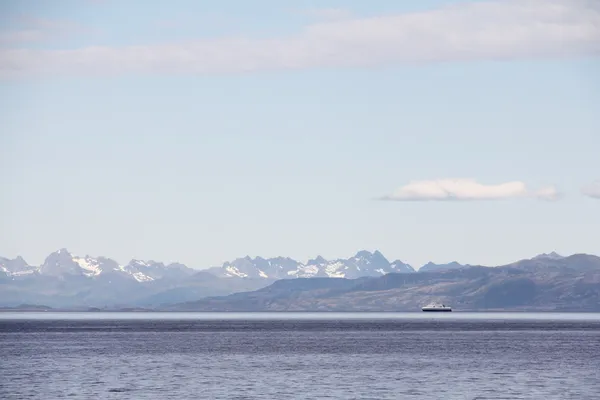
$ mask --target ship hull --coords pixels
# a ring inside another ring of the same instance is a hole
[[[453,310],[451,309],[440,309],[442,308],[435,309],[431,309],[423,308],[422,311],[425,312],[450,312]]]

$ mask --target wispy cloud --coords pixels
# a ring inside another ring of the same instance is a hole
[[[583,187],[581,191],[586,196],[597,199],[600,199],[600,180],[596,180],[598,181],[593,182],[590,184]]]
[[[439,180],[434,180],[412,181],[396,190],[393,194],[384,196],[379,200],[398,201],[463,201],[486,200],[498,200],[520,198],[534,198],[553,201],[559,199],[560,196],[556,188],[551,186],[542,188],[538,190],[530,190],[522,181],[515,181],[498,184],[482,184],[473,179],[443,179]]]
[[[117,47],[88,47],[72,50],[48,50],[10,49],[0,50],[0,76],[8,77],[34,73],[57,74],[183,73],[190,74],[227,73],[281,69],[299,69],[319,67],[362,67],[399,64],[404,63],[547,57],[566,57],[600,53],[600,2],[587,0],[497,0],[495,1],[462,3],[433,10],[375,17],[316,23],[307,27],[297,35],[267,39],[232,37],[190,41],[179,43]]]

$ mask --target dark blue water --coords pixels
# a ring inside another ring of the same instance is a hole
[[[361,320],[350,319],[226,320],[170,319],[105,320],[29,319],[0,319],[0,399],[189,399],[412,399],[600,399],[600,321],[415,319]]]

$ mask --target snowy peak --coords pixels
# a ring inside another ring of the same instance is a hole
[[[80,256],[74,254],[63,248],[49,255],[44,262],[39,268],[39,273],[42,275],[55,276],[72,275],[76,276],[95,277],[105,274],[116,272],[122,272],[122,270],[116,261],[105,257],[92,257],[88,255]]]
[[[149,265],[147,262],[140,260],[132,259],[128,264],[128,265],[140,267],[145,267]]]
[[[79,265],[74,259],[75,258],[67,249],[63,248],[49,255],[39,269],[40,274],[51,276],[60,276],[65,274],[72,275],[82,275],[83,271]]]
[[[361,250],[348,259],[340,259],[328,260],[320,255],[304,264],[288,257],[267,258],[246,256],[204,271],[218,277],[279,280],[277,279],[321,277],[342,278],[352,279],[361,277],[378,276],[393,272],[414,272],[411,266],[400,261],[391,262],[379,251]],[[14,260],[0,259],[0,272],[15,277],[25,273],[64,278],[70,276],[111,281],[120,278],[144,282],[150,282],[158,280],[181,280],[193,275],[197,271],[177,262],[168,264],[151,260],[132,259],[125,265],[121,265],[114,260],[104,257],[80,256],[72,253],[64,247],[49,255],[41,266],[37,267],[28,266],[26,262],[19,258]]]
[[[415,272],[415,269],[410,265],[401,261],[402,260],[394,260],[390,265],[390,269],[395,272],[405,272],[409,273],[411,272]]]
[[[253,270],[260,270],[260,262],[254,263],[252,259],[248,256],[237,259],[232,262],[227,262],[223,264],[223,268],[225,271],[225,276],[232,277],[247,278]]]
[[[17,256],[15,259],[11,260],[9,260],[13,266],[13,268],[22,269],[30,267],[28,263],[20,256]]]
[[[83,274],[87,276],[96,276],[102,273],[103,269],[100,261],[91,257],[86,255],[85,257],[73,256],[72,260],[81,268]]]
[[[409,265],[399,262],[393,266],[380,251],[371,252],[366,250],[361,250],[352,257],[347,259],[328,260],[321,256],[311,259],[304,264],[289,258],[280,257],[267,259],[259,257],[253,258],[249,257],[239,258],[231,262],[226,262],[220,267],[214,267],[209,271],[221,277],[257,278],[275,279],[296,278],[327,277],[334,278],[355,278],[369,276],[380,276],[392,272],[415,272]]]
[[[0,258],[0,270],[11,276],[15,277],[36,272],[43,276],[49,276],[63,278],[69,276],[93,278],[102,278],[115,279],[120,278],[142,282],[146,282],[164,278],[178,278],[190,276],[196,271],[178,263],[173,263],[166,266],[162,263],[151,261],[133,260],[125,266],[119,265],[116,261],[106,257],[78,256],[63,248],[50,254],[41,266],[37,267],[28,266],[22,259],[9,260]]]
[[[34,273],[37,269],[36,267],[28,265],[28,263],[21,257],[19,256],[14,259],[11,259],[0,257],[0,271],[1,271],[10,276],[13,275],[28,275]]]
[[[210,271],[221,277],[255,278],[272,279],[281,279],[286,277],[289,270],[297,267],[298,263],[290,258],[280,257],[267,259],[260,257],[253,258],[247,256],[243,258],[239,258],[231,262],[226,262],[220,267],[212,268]]]
[[[377,250],[373,253],[363,250],[358,252],[355,256],[347,260],[351,267],[352,272],[350,276],[372,276],[383,275],[390,272],[390,262],[385,258],[381,252]]]
[[[368,251],[364,250],[359,252],[354,256],[348,260],[354,262],[357,266],[365,268],[369,268],[373,266],[382,267],[388,267],[390,264],[388,260],[384,257],[382,253],[376,250],[373,254]]]
[[[319,265],[324,264],[328,261],[323,258],[323,257],[319,255],[314,259],[310,259],[307,263],[306,265]]]
[[[195,271],[191,268],[179,263],[172,263],[166,266],[164,263],[151,260],[147,261],[133,259],[125,266],[121,267],[123,271],[131,275],[136,280],[139,282],[148,282],[160,279],[176,279],[191,276]]]

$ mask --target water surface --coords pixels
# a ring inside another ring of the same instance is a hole
[[[210,313],[183,313],[163,315],[156,313],[113,313],[109,314],[43,313],[46,317],[26,318],[22,315],[4,313],[0,323],[0,398],[29,399],[189,399],[421,399],[596,399],[600,390],[600,319],[590,314],[574,318],[540,313],[536,318],[524,318],[513,315],[465,318],[457,313],[452,315],[406,314],[385,313],[372,319],[362,314],[341,313],[337,315],[318,313],[318,317],[297,313],[265,317],[264,313],[238,315]]]

